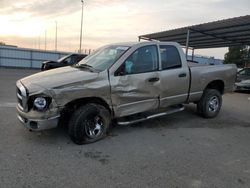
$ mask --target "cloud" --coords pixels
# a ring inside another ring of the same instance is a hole
[[[20,13],[24,13],[24,12],[28,13],[32,16],[42,16],[46,17],[59,15],[63,15],[71,13],[75,11],[80,10],[79,8],[81,5],[80,1],[78,5],[70,0],[59,0],[61,1],[53,0],[43,0],[37,1],[31,0],[21,1],[15,2],[10,5],[6,3],[8,1],[4,0],[1,3],[1,8],[0,13],[5,14],[9,14],[9,13],[13,14]]]
[[[1,0],[0,3],[1,10],[0,11],[1,14],[18,13],[22,12],[26,12],[33,16],[47,17],[64,15],[71,14],[77,11],[81,11],[81,1],[79,0],[44,0],[37,1],[33,0],[23,0],[16,2],[12,2],[10,6],[9,1],[5,0]],[[83,2],[87,5],[91,5],[93,7],[108,6],[119,3],[123,2],[125,1],[119,0],[91,0],[89,1],[85,1]]]

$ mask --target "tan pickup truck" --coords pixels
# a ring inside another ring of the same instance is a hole
[[[19,120],[30,130],[42,130],[57,127],[60,122],[67,122],[61,120],[68,120],[68,126],[69,135],[74,142],[78,144],[90,143],[105,137],[112,121],[121,125],[125,125],[134,123],[184,110],[183,104],[193,103],[197,104],[197,110],[199,114],[206,118],[216,117],[220,110],[222,103],[222,94],[232,91],[234,86],[237,70],[235,65],[201,65],[193,63],[188,63],[180,45],[173,42],[141,42],[139,43],[123,43],[108,45],[99,49],[75,65],[39,73],[30,76],[17,81],[17,97],[18,101],[17,112]]]

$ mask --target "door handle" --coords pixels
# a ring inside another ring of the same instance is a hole
[[[186,77],[188,75],[185,73],[181,73],[180,72],[179,77]]]
[[[148,82],[155,82],[159,81],[159,78],[158,77],[154,77],[149,79],[148,78]]]

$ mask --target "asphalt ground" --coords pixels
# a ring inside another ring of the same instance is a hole
[[[219,115],[214,119],[203,119],[196,114],[195,105],[187,105],[185,111],[131,126],[115,126],[109,136],[103,140],[92,144],[79,146],[74,144],[69,138],[65,129],[61,128],[40,132],[30,132],[17,121],[15,110],[16,94],[15,83],[17,79],[34,73],[38,70],[0,68],[0,187],[6,188],[11,187],[25,188],[30,187],[72,187],[76,188],[81,187],[159,187],[188,188],[205,187],[212,188],[250,187],[250,93],[231,93],[223,96],[223,106]]]

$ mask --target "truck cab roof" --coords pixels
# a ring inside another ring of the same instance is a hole
[[[128,42],[114,43],[109,45],[117,45],[126,46],[130,47],[140,45],[138,46],[148,45],[152,45],[150,44],[155,45],[168,45],[181,46],[176,42],[168,42],[152,41],[145,41],[141,42]]]

